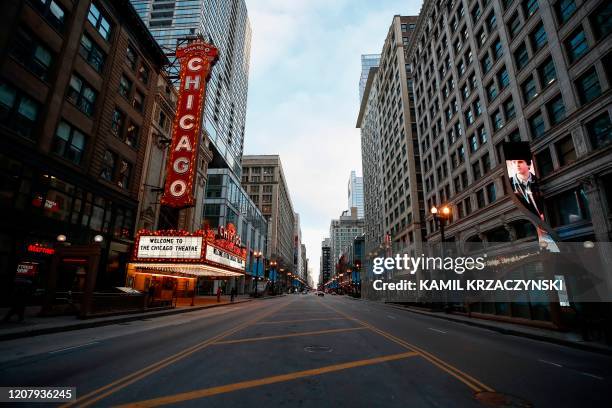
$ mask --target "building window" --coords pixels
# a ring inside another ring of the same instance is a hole
[[[137,146],[139,131],[139,127],[131,121],[130,124],[127,128],[124,141],[128,146],[135,147]]]
[[[523,69],[528,63],[529,61],[529,57],[527,49],[525,43],[522,43],[517,49],[514,53],[515,63],[516,61],[517,69],[519,70]]]
[[[487,143],[488,138],[487,133],[484,126],[481,126],[478,130],[478,136],[480,144],[481,145],[485,145],[483,144]]]
[[[142,112],[144,107],[144,95],[140,92],[135,90],[132,101],[132,105],[137,111]]]
[[[484,74],[488,73],[491,69],[493,65],[493,62],[491,58],[487,52],[481,63],[483,71],[483,75]]]
[[[512,97],[508,98],[503,104],[504,111],[506,118],[507,122],[508,121],[512,119],[516,117],[516,112]]]
[[[137,76],[140,81],[144,84],[148,84],[149,76],[149,69],[145,66],[141,64],[141,66],[139,68]]]
[[[471,109],[468,109],[465,114],[465,116],[466,122],[468,126],[472,125],[474,122],[474,118]]]
[[[115,108],[115,109],[112,116],[111,126],[111,130],[114,135],[120,137],[122,133],[125,122],[125,115],[122,111],[117,108]]]
[[[491,165],[490,156],[488,152],[486,152],[482,158],[481,160],[482,162],[482,167],[483,171],[485,174],[491,170]]]
[[[542,86],[545,87],[555,81],[556,77],[556,72],[552,58],[548,58],[538,69]]]
[[[526,0],[524,1],[523,2],[523,8],[527,17],[528,18],[534,14],[539,9],[539,5],[537,0]]]
[[[136,70],[137,58],[137,54],[131,44],[128,44],[126,51],[126,62],[130,67],[132,70]]]
[[[555,5],[556,14],[561,24],[565,24],[573,14],[576,10],[576,5],[574,0],[559,0]]]
[[[487,199],[489,203],[492,203],[496,201],[496,189],[494,183],[491,183],[487,185],[486,188]]]
[[[550,222],[553,227],[568,225],[581,221],[590,220],[590,215],[588,207],[588,201],[584,190],[580,189],[574,189],[554,196],[547,200],[546,199]]]
[[[494,130],[497,131],[501,129],[504,125],[504,123],[503,118],[501,113],[498,108],[491,116],[491,121],[493,125]]]
[[[612,29],[612,2],[608,1],[603,1],[600,5],[591,15],[591,25],[593,29],[595,36],[597,40],[601,39],[608,35]]]
[[[478,148],[478,144],[476,135],[472,135],[469,139],[470,146],[470,150],[473,152],[477,150]]]
[[[542,23],[540,22],[534,31],[532,32],[530,36],[532,44],[534,50],[539,50],[546,45],[547,41],[547,36],[546,32]]]
[[[576,84],[581,102],[585,104],[590,102],[597,98],[601,93],[601,88],[598,79],[597,74],[594,67],[592,67],[576,81]]]
[[[75,105],[82,112],[89,116],[93,115],[95,101],[97,93],[90,85],[80,78],[73,74],[70,80],[66,98]]]
[[[83,59],[84,59],[98,72],[102,72],[104,64],[105,59],[105,55],[101,48],[97,46],[91,38],[87,34],[83,34],[80,43],[79,53]]]
[[[0,123],[5,126],[11,129],[21,136],[32,139],[34,139],[33,131],[37,121],[40,108],[40,104],[28,96],[3,81],[0,81]]]
[[[538,94],[536,89],[536,85],[535,80],[531,75],[528,80],[524,82],[521,86],[525,103],[528,103],[534,99]]]
[[[612,127],[609,115],[607,112],[605,112],[587,124],[587,131],[592,144],[593,148],[599,148],[607,145],[612,143]]]
[[[51,51],[32,35],[23,29],[19,29],[16,33],[14,41],[11,45],[10,54],[17,60],[38,77],[43,80],[47,79],[52,63],[53,57]]]
[[[498,38],[493,45],[492,50],[494,57],[494,58],[496,61],[503,56],[503,48],[501,42],[502,41]]]
[[[510,81],[508,72],[505,66],[504,66],[500,72],[498,74],[498,80],[500,85],[500,89],[504,89],[509,85]]]
[[[559,162],[561,166],[567,165],[576,161],[576,153],[573,142],[571,136],[566,136],[558,142],[555,145]]]
[[[52,151],[55,153],[76,164],[80,164],[81,162],[85,147],[86,139],[83,133],[70,125],[67,122],[61,121],[58,126],[54,139],[53,138]]]
[[[512,38],[516,37],[516,35],[520,32],[521,28],[521,21],[519,16],[517,12],[515,12],[513,16],[512,16],[508,25],[508,28]]]
[[[481,189],[476,192],[476,196],[477,206],[479,208],[484,208],[486,205],[484,191]]]
[[[111,26],[107,18],[103,15],[95,4],[91,3],[89,10],[88,17],[88,21],[92,24],[104,39],[108,41],[110,37],[111,31]]]
[[[113,181],[113,178],[117,161],[117,155],[109,150],[106,150],[103,159],[102,164],[102,168],[100,174],[100,178],[109,181]]]
[[[487,87],[487,93],[489,101],[489,102],[493,101],[497,96],[498,92],[497,93],[497,88],[494,82],[491,82]]]
[[[124,98],[129,99],[129,95],[131,90],[132,85],[131,81],[126,78],[125,75],[122,75],[119,86],[119,94],[123,96]]]
[[[474,180],[477,180],[481,178],[482,176],[481,167],[480,169],[480,164],[477,160],[477,162],[473,163],[472,167]]]
[[[127,160],[121,159],[119,167],[119,172],[117,180],[117,184],[120,188],[127,189],[129,186],[131,172],[132,166]]]
[[[581,28],[571,34],[571,35],[565,42],[565,46],[568,56],[570,62],[574,62],[587,53],[589,49],[588,43],[583,29]]]
[[[545,126],[543,117],[541,113],[537,113],[529,119],[529,124],[533,139],[543,136],[545,132]]]
[[[547,104],[547,109],[551,125],[555,125],[561,122],[565,117],[565,107],[561,95],[559,95],[556,97]]]
[[[37,8],[43,18],[55,29],[61,32],[64,27],[66,14],[64,9],[59,3],[54,0],[35,0],[30,3],[36,8]]]
[[[554,168],[550,151],[547,147],[546,149],[536,155],[536,161],[539,172],[539,177],[545,177],[551,173],[552,173]]]
[[[263,192],[266,193],[272,193],[272,190],[273,186],[271,185],[264,185],[263,188]]]

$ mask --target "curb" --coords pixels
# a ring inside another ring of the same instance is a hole
[[[148,314],[139,313],[138,315],[130,315],[115,319],[109,319],[98,321],[89,321],[85,320],[77,323],[61,326],[27,330],[12,333],[0,334],[0,341],[10,340],[14,339],[69,331],[104,326],[145,319],[185,313],[219,307],[249,302],[256,299],[246,299],[229,303],[217,304],[202,306],[198,306],[182,309],[173,309],[165,311],[155,312]],[[268,299],[269,297],[259,299]]]
[[[514,329],[490,325],[480,321],[482,319],[472,320],[464,320],[456,319],[450,316],[442,315],[438,315],[434,313],[420,310],[410,307],[405,307],[393,305],[385,303],[379,303],[392,308],[426,316],[445,320],[495,331],[503,334],[517,336],[564,346],[585,351],[593,352],[606,355],[612,355],[612,348],[607,348],[604,346],[600,346],[576,342],[533,333],[529,333]]]

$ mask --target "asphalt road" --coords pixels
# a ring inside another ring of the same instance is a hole
[[[72,406],[114,406],[128,404],[133,406],[246,407],[460,407],[483,406],[586,407],[609,407],[612,385],[612,358],[588,352],[498,333],[488,330],[399,310],[384,305],[337,296],[292,295],[284,297],[178,315],[63,333],[0,342],[0,386],[76,386],[78,399]]]

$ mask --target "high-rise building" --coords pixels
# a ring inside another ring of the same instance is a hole
[[[206,90],[205,112],[203,118],[205,130],[210,141],[214,159],[210,164],[211,168],[228,168],[240,177],[240,160],[243,153],[250,55],[251,30],[245,0],[216,1],[212,0],[130,0],[154,37],[174,64],[170,68],[170,73],[176,76],[178,72],[178,65],[174,56],[176,46],[190,37],[201,35],[219,49],[219,59],[213,68]]]
[[[295,216],[279,155],[245,155],[242,159],[243,172],[241,181],[244,190],[248,192],[250,198],[261,211],[268,222],[268,233],[266,258],[278,262],[280,268],[288,271],[294,272],[294,236]]]
[[[363,186],[363,177],[356,177],[356,171],[352,170],[350,176],[348,183],[348,208],[356,207],[358,212],[358,217],[363,219],[364,215]]]
[[[361,104],[356,126],[361,129],[361,142],[364,200],[364,231],[365,249],[368,254],[378,250],[385,241],[385,233],[383,204],[384,196],[382,165],[382,154],[379,119],[382,114],[379,110],[378,86],[379,78],[376,74],[379,68],[375,67],[370,70]],[[366,263],[364,270],[371,271],[371,265]],[[370,256],[365,260],[369,262]]]
[[[358,123],[362,130],[362,149],[364,153],[363,171],[367,183],[365,200],[368,204],[368,213],[372,217],[368,221],[369,228],[367,232],[368,246],[373,249],[381,238],[380,229],[377,225],[383,225],[382,237],[384,242],[379,243],[394,252],[418,252],[424,236],[424,210],[422,194],[422,183],[415,114],[412,102],[412,76],[405,52],[411,40],[418,18],[395,15],[383,45],[379,67],[370,71],[371,75],[366,84],[370,83],[367,97],[362,100]]]
[[[415,40],[409,50],[409,59],[415,70],[415,101],[427,205],[450,203],[453,216],[445,236],[456,241],[503,241],[535,234],[533,226],[515,207],[504,187],[505,165],[501,163],[501,144],[505,141],[529,141],[535,157],[546,218],[563,239],[610,241],[610,206],[612,194],[611,151],[612,136],[610,121],[612,95],[609,91],[612,79],[609,68],[612,54],[609,19],[612,3],[604,1],[558,1],[553,4],[532,0],[520,2],[500,1],[470,4],[466,1],[446,2],[425,1],[415,35]],[[432,216],[427,217],[428,240],[440,240],[440,235]]]
[[[454,1],[442,2],[427,0],[423,5],[412,43],[408,50],[408,60],[414,71],[414,90],[420,153],[427,206],[448,204],[453,214],[445,229],[445,240],[459,243],[527,241],[537,239],[535,227],[516,206],[502,179],[507,176],[501,144],[508,141],[530,142],[543,200],[545,218],[564,241],[611,241],[612,175],[611,86],[612,42],[610,38],[612,2],[595,0],[577,1]],[[482,311],[488,313],[504,310],[504,315],[524,319],[549,320],[549,312],[536,313],[531,310],[542,305],[530,304],[522,308],[498,308]],[[427,240],[441,241],[439,228],[430,213],[427,218]]]
[[[364,219],[358,217],[356,207],[352,207],[350,211],[344,211],[339,218],[331,221],[330,226],[330,270],[332,278],[335,274],[335,266],[342,255],[347,252],[355,237],[363,233]]]
[[[371,68],[378,67],[380,62],[380,54],[361,54],[361,63],[362,69],[359,84],[359,97],[360,103],[363,98],[363,96],[369,72]]]
[[[302,254],[302,236],[300,222],[300,218],[298,213],[294,213],[294,229],[293,233],[294,249],[293,254],[294,258],[294,269],[297,275],[303,278],[304,274]]]
[[[322,241],[321,248],[320,270],[319,279],[319,283],[323,284],[329,281],[331,277],[332,260],[331,255],[331,242],[330,238],[326,238]]]

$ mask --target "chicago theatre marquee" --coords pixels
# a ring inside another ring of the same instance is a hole
[[[217,231],[208,228],[191,233],[186,231],[168,230],[153,231],[141,230],[137,235],[131,262],[127,266],[126,286],[142,291],[148,291],[152,286],[159,297],[166,293],[178,297],[192,297],[198,279],[225,279],[241,277],[245,275],[246,256],[246,248],[241,245],[240,239],[233,224],[228,224],[227,228],[220,227]]]

